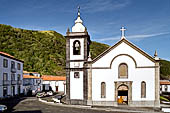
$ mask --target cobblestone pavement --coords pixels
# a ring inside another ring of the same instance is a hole
[[[108,109],[104,108],[96,108],[84,107],[80,106],[80,108],[75,108],[72,106],[67,105],[63,106],[59,105],[51,105],[43,103],[39,101],[35,98],[26,98],[28,99],[23,100],[17,104],[17,105],[13,107],[12,113],[131,113],[131,112],[135,113],[139,113],[141,112],[138,110],[133,111],[131,110],[121,110],[117,111],[116,109],[106,108]],[[148,112],[146,110],[145,113],[150,113],[152,112]],[[143,111],[141,111],[143,113],[145,112]],[[10,112],[9,110],[8,112]]]

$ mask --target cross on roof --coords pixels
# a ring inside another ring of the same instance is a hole
[[[125,37],[125,30],[127,30],[123,27],[120,29],[122,33],[122,37]]]
[[[78,6],[78,16],[80,16],[80,6]]]
[[[80,6],[78,6],[78,11],[80,11]]]

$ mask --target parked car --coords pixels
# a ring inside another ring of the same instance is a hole
[[[48,94],[46,95],[52,96],[54,94],[52,93],[54,92],[50,91],[46,93]]]
[[[52,100],[57,103],[61,103],[61,101],[62,95],[57,95],[53,97]]]
[[[0,112],[5,112],[7,110],[7,106],[5,105],[0,105]]]

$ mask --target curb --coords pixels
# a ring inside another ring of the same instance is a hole
[[[45,104],[57,106],[66,107],[74,108],[85,109],[95,110],[100,111],[104,111],[111,112],[111,111],[115,112],[119,112],[132,113],[163,113],[161,112],[147,111],[133,110],[126,110],[120,109],[106,108],[94,108],[96,107],[93,108],[92,106],[88,106],[76,105],[68,105],[60,103],[48,102],[44,100],[41,99],[41,98],[37,99],[41,102],[45,103]]]
[[[44,100],[43,100],[40,98],[38,98],[39,101],[50,105],[60,106],[65,107],[78,108],[83,108],[88,109],[93,108],[91,106],[87,106],[77,105],[68,105],[60,103],[48,102]]]

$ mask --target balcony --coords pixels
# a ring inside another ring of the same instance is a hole
[[[18,80],[17,83],[19,85],[23,84],[22,83],[22,80]]]
[[[11,68],[11,72],[14,73],[16,73],[16,68]]]
[[[17,83],[17,81],[15,80],[11,80],[11,85],[16,85]]]
[[[11,81],[9,80],[3,80],[3,85],[10,85],[11,83]]]

